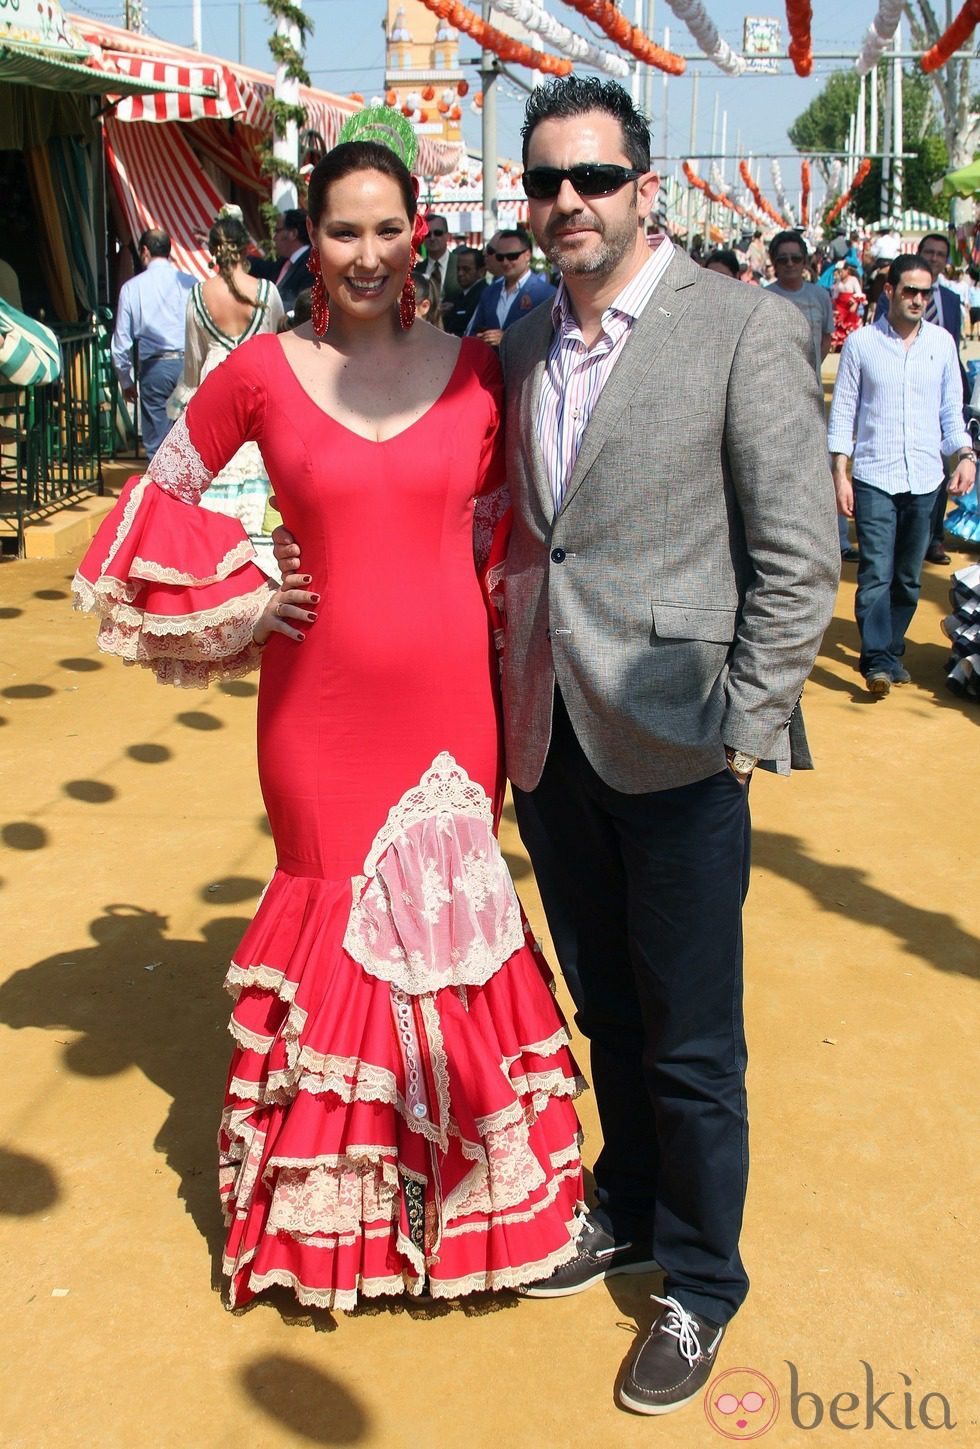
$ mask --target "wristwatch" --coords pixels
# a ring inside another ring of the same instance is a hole
[[[973,449],[961,450],[958,456],[958,462],[968,461],[976,463],[976,455]]]
[[[758,757],[733,748],[725,746],[725,751],[729,766],[734,773],[740,776],[749,776],[758,762]]]

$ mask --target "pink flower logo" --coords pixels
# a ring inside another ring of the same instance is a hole
[[[779,1397],[775,1385],[759,1371],[744,1366],[727,1370],[715,1377],[708,1386],[704,1399],[705,1414],[712,1427],[724,1437],[740,1442],[746,1442],[760,1437],[772,1427],[779,1413]]]

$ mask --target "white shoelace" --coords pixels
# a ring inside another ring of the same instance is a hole
[[[651,1295],[652,1299],[670,1309],[670,1313],[662,1327],[662,1331],[678,1339],[679,1351],[689,1365],[693,1365],[702,1355],[697,1322],[675,1298]]]

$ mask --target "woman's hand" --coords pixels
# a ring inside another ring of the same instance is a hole
[[[320,594],[309,592],[306,587],[313,581],[309,575],[291,573],[284,576],[281,588],[270,594],[268,601],[253,629],[253,640],[260,645],[264,645],[274,632],[278,632],[297,642],[303,642],[306,633],[296,624],[310,625],[316,621],[317,616],[312,607],[319,603]]]

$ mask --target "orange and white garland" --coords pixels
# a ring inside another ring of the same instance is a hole
[[[939,39],[934,46],[921,57],[920,64],[923,71],[929,73],[936,70],[947,63],[953,54],[969,39],[980,20],[980,0],[968,0],[950,26]]]
[[[788,51],[796,72],[801,77],[809,76],[812,69],[812,49],[811,32],[812,10],[809,0],[786,0],[786,10],[788,26],[791,38]]]
[[[809,160],[804,159],[801,164],[801,186],[800,223],[805,229],[809,224],[809,205],[811,189],[811,172]]]
[[[747,161],[743,159],[739,163],[739,171],[743,181],[753,198],[758,209],[762,212],[778,226],[782,227],[787,225],[787,219],[778,213],[762,194],[749,169]]]
[[[685,160],[682,164],[683,174],[690,185],[703,193],[709,202],[720,205],[742,216],[748,215],[745,209],[722,189],[718,176],[712,175],[718,189],[713,188],[695,172],[689,161]]]
[[[642,30],[634,26],[610,0],[564,0],[568,5],[596,25],[615,43],[643,63],[657,68],[670,74],[681,75],[687,66],[681,56],[665,50],[649,39]]]
[[[864,158],[859,165],[855,174],[851,187],[833,204],[824,217],[824,226],[829,225],[849,204],[855,190],[859,188],[871,171],[871,162],[869,158]]]
[[[560,76],[569,74],[573,68],[571,61],[535,49],[487,24],[458,0],[421,0],[427,9],[471,37],[482,49],[491,51],[504,61],[525,66],[549,74]]]
[[[573,61],[623,79],[631,75],[631,67],[622,55],[602,49],[563,25],[532,0],[493,0],[493,8],[518,22],[537,34],[556,50]]]

